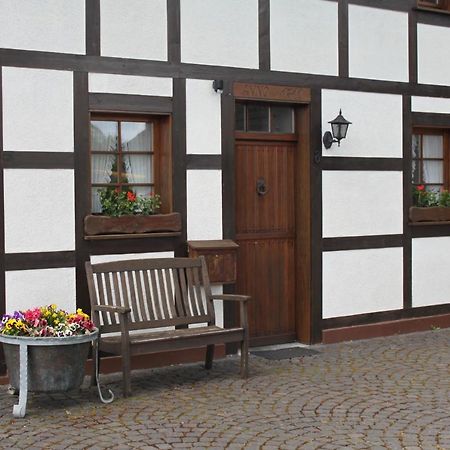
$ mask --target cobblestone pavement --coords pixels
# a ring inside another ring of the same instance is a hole
[[[30,394],[27,415],[24,419],[13,419],[12,406],[17,398],[7,393],[6,386],[0,386],[0,448],[28,449],[170,449],[174,448],[245,449],[450,449],[450,330],[438,330],[429,332],[316,347],[321,354],[284,361],[271,361],[255,356],[251,357],[250,377],[246,382],[238,376],[239,360],[235,357],[217,361],[212,371],[205,372],[200,364],[196,364],[133,372],[134,396],[127,399],[121,398],[121,386],[117,375],[103,377],[116,392],[117,400],[108,405],[101,404],[94,391],[86,387],[77,393],[52,395]]]

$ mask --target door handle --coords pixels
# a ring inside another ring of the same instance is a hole
[[[267,194],[269,190],[270,189],[266,186],[266,182],[264,178],[262,177],[261,177],[257,180],[256,185],[256,191],[258,195],[263,196]]]

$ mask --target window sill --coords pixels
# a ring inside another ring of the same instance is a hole
[[[441,9],[422,6],[416,6],[418,7],[414,8],[415,10],[420,11],[435,13],[447,15],[450,15],[450,11],[448,10]]]
[[[156,232],[152,233],[118,234],[108,234],[88,236],[88,235],[84,236],[84,240],[90,241],[93,240],[107,240],[130,239],[154,238],[169,237],[176,237],[181,236],[181,232]]]
[[[418,207],[414,206],[410,207],[409,214],[409,224],[413,226],[440,225],[450,225],[450,207]]]
[[[170,213],[166,214],[144,215],[126,215],[118,217],[99,215],[89,215],[84,218],[84,228],[85,240],[119,239],[139,238],[170,237],[181,235],[182,227],[181,215],[178,213]]]

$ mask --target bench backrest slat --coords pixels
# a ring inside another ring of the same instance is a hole
[[[128,307],[131,309],[129,327],[132,330],[170,326],[187,326],[191,324],[206,322],[213,325],[215,320],[208,277],[204,257],[198,258],[173,258],[119,261],[114,263],[86,264],[91,305],[104,305]],[[102,332],[119,331],[119,316],[113,313],[105,312],[93,313],[94,322],[102,327]]]

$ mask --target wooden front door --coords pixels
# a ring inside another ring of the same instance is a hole
[[[249,306],[249,321],[251,344],[256,345],[287,342],[296,340],[296,320],[295,243],[295,197],[294,174],[297,147],[295,134],[247,133],[236,133],[235,156],[236,178],[236,239],[239,245],[238,256],[238,271],[236,292],[252,295],[253,299]]]

